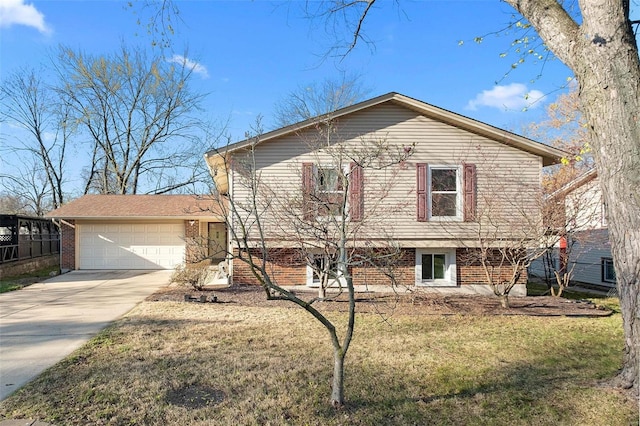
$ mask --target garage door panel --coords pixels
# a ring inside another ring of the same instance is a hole
[[[184,261],[185,251],[185,244],[182,223],[151,224],[129,223],[117,224],[88,224],[79,226],[79,237],[80,269],[171,269]]]
[[[121,233],[133,233],[135,230],[133,225],[129,224],[120,224],[117,229],[118,232]]]

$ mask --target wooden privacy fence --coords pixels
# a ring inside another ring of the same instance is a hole
[[[4,263],[50,255],[59,253],[60,247],[60,236],[58,228],[50,219],[39,218],[15,215],[0,215],[0,263]]]

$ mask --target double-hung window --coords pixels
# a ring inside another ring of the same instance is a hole
[[[342,174],[337,167],[331,166],[318,166],[316,169],[316,192],[318,207],[318,214],[322,216],[330,216],[341,215],[344,202],[344,187],[342,179]]]
[[[456,221],[464,221],[471,222],[476,220],[477,190],[477,176],[475,163],[464,163],[460,166],[442,165],[430,165],[426,163],[416,163],[417,175],[417,186],[416,190],[417,200],[417,221],[424,222],[431,220]]]
[[[430,197],[429,199],[431,218],[461,218],[462,214],[462,201],[460,179],[460,172],[458,167],[438,166],[433,166],[429,168],[428,180],[429,178],[428,187],[430,190]]]
[[[302,164],[303,211],[305,220],[312,220],[317,216],[340,216],[347,213],[350,221],[361,221],[364,213],[364,176],[362,167],[355,163],[345,164],[343,168],[333,165],[316,164],[308,162]],[[349,186],[345,184],[348,178]],[[348,195],[346,192],[348,187]]]

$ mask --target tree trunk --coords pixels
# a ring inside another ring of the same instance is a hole
[[[342,349],[334,348],[334,369],[332,385],[331,404],[334,408],[339,408],[343,406],[344,402],[344,363],[345,353]]]
[[[590,142],[593,150],[606,209],[610,239],[623,320],[625,343],[623,369],[619,377],[619,385],[626,388],[638,385],[638,346],[640,339],[639,297],[640,259],[640,157],[640,64],[635,41],[624,40],[614,31],[594,28],[589,45],[584,50],[583,66],[576,69],[584,113],[589,124]],[[616,28],[610,20],[603,24]]]
[[[640,195],[638,191],[640,187],[640,106],[640,92],[637,88],[640,81],[640,71],[633,77],[619,75],[599,80],[607,86],[599,90],[585,90],[585,103],[600,102],[605,98],[624,98],[612,103],[606,116],[589,105],[585,106],[591,127],[593,149],[597,152],[595,156],[600,183],[606,208],[608,226],[624,328],[625,344],[623,369],[619,377],[621,386],[626,387],[638,386],[638,346],[640,339],[639,297],[640,259]],[[636,79],[636,89],[632,90],[620,80]],[[628,104],[636,104],[634,117],[627,108]],[[594,83],[594,77],[585,75],[585,84]],[[613,65],[611,71],[616,70]]]
[[[506,0],[529,21],[549,48],[575,72],[579,85],[579,96],[589,129],[589,139],[598,171],[599,180],[606,206],[608,225],[621,308],[625,341],[623,367],[618,377],[618,385],[628,388],[634,386],[638,389],[639,376],[640,314],[640,192],[640,61],[635,37],[629,16],[629,2],[618,0],[600,0],[580,1],[581,25],[572,19],[557,0]]]
[[[509,297],[508,299],[508,294],[503,294],[499,297],[500,303],[502,308],[506,309],[510,308]]]
[[[319,287],[318,290],[318,297],[320,300],[324,300],[326,297],[326,288],[325,284],[321,282]]]

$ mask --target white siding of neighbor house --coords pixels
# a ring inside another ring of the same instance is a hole
[[[591,180],[567,195],[567,209],[575,212],[576,221],[573,234],[575,242],[570,254],[569,265],[574,266],[573,273],[573,281],[606,287],[615,288],[615,283],[602,281],[602,259],[612,257],[608,231],[603,207],[601,190],[597,176]]]
[[[615,283],[607,282],[602,279],[602,259],[612,259],[611,250],[602,201],[602,196],[597,177],[571,191],[565,198],[565,203],[569,233],[570,231],[568,268],[572,273],[572,281],[576,283],[583,283],[610,288],[615,288]],[[533,262],[529,270],[530,274],[539,277],[544,277],[545,273],[542,257]],[[559,256],[557,247],[553,252],[556,264],[559,265]]]
[[[575,189],[568,194],[565,199],[565,204],[568,220],[573,221],[569,225],[569,229],[573,231],[579,231],[596,229],[600,229],[606,226],[606,222],[603,209],[602,194],[599,185],[598,178],[596,177],[583,185]]]
[[[411,110],[392,103],[385,103],[341,118],[338,124],[335,140],[354,148],[362,145],[362,140],[385,139],[399,148],[415,146],[413,155],[403,164],[379,171],[364,168],[365,215],[376,210],[378,226],[394,236],[404,247],[456,247],[460,238],[473,239],[477,225],[473,223],[432,221],[420,222],[416,221],[416,164],[461,166],[463,162],[476,164],[477,170],[478,215],[482,216],[490,207],[493,219],[512,218],[524,210],[529,219],[535,220],[539,215],[539,205],[536,200],[539,188],[542,159],[535,155],[493,140],[423,116]],[[263,183],[269,186],[271,197],[284,199],[288,195],[302,196],[301,167],[303,162],[323,163],[330,161],[329,157],[310,152],[309,144],[314,138],[314,132],[306,130],[303,134],[289,135],[268,141],[256,148],[257,167]],[[235,174],[230,178],[235,201],[247,199],[248,193]],[[375,209],[375,200],[379,198],[382,188],[391,188],[382,208]]]

